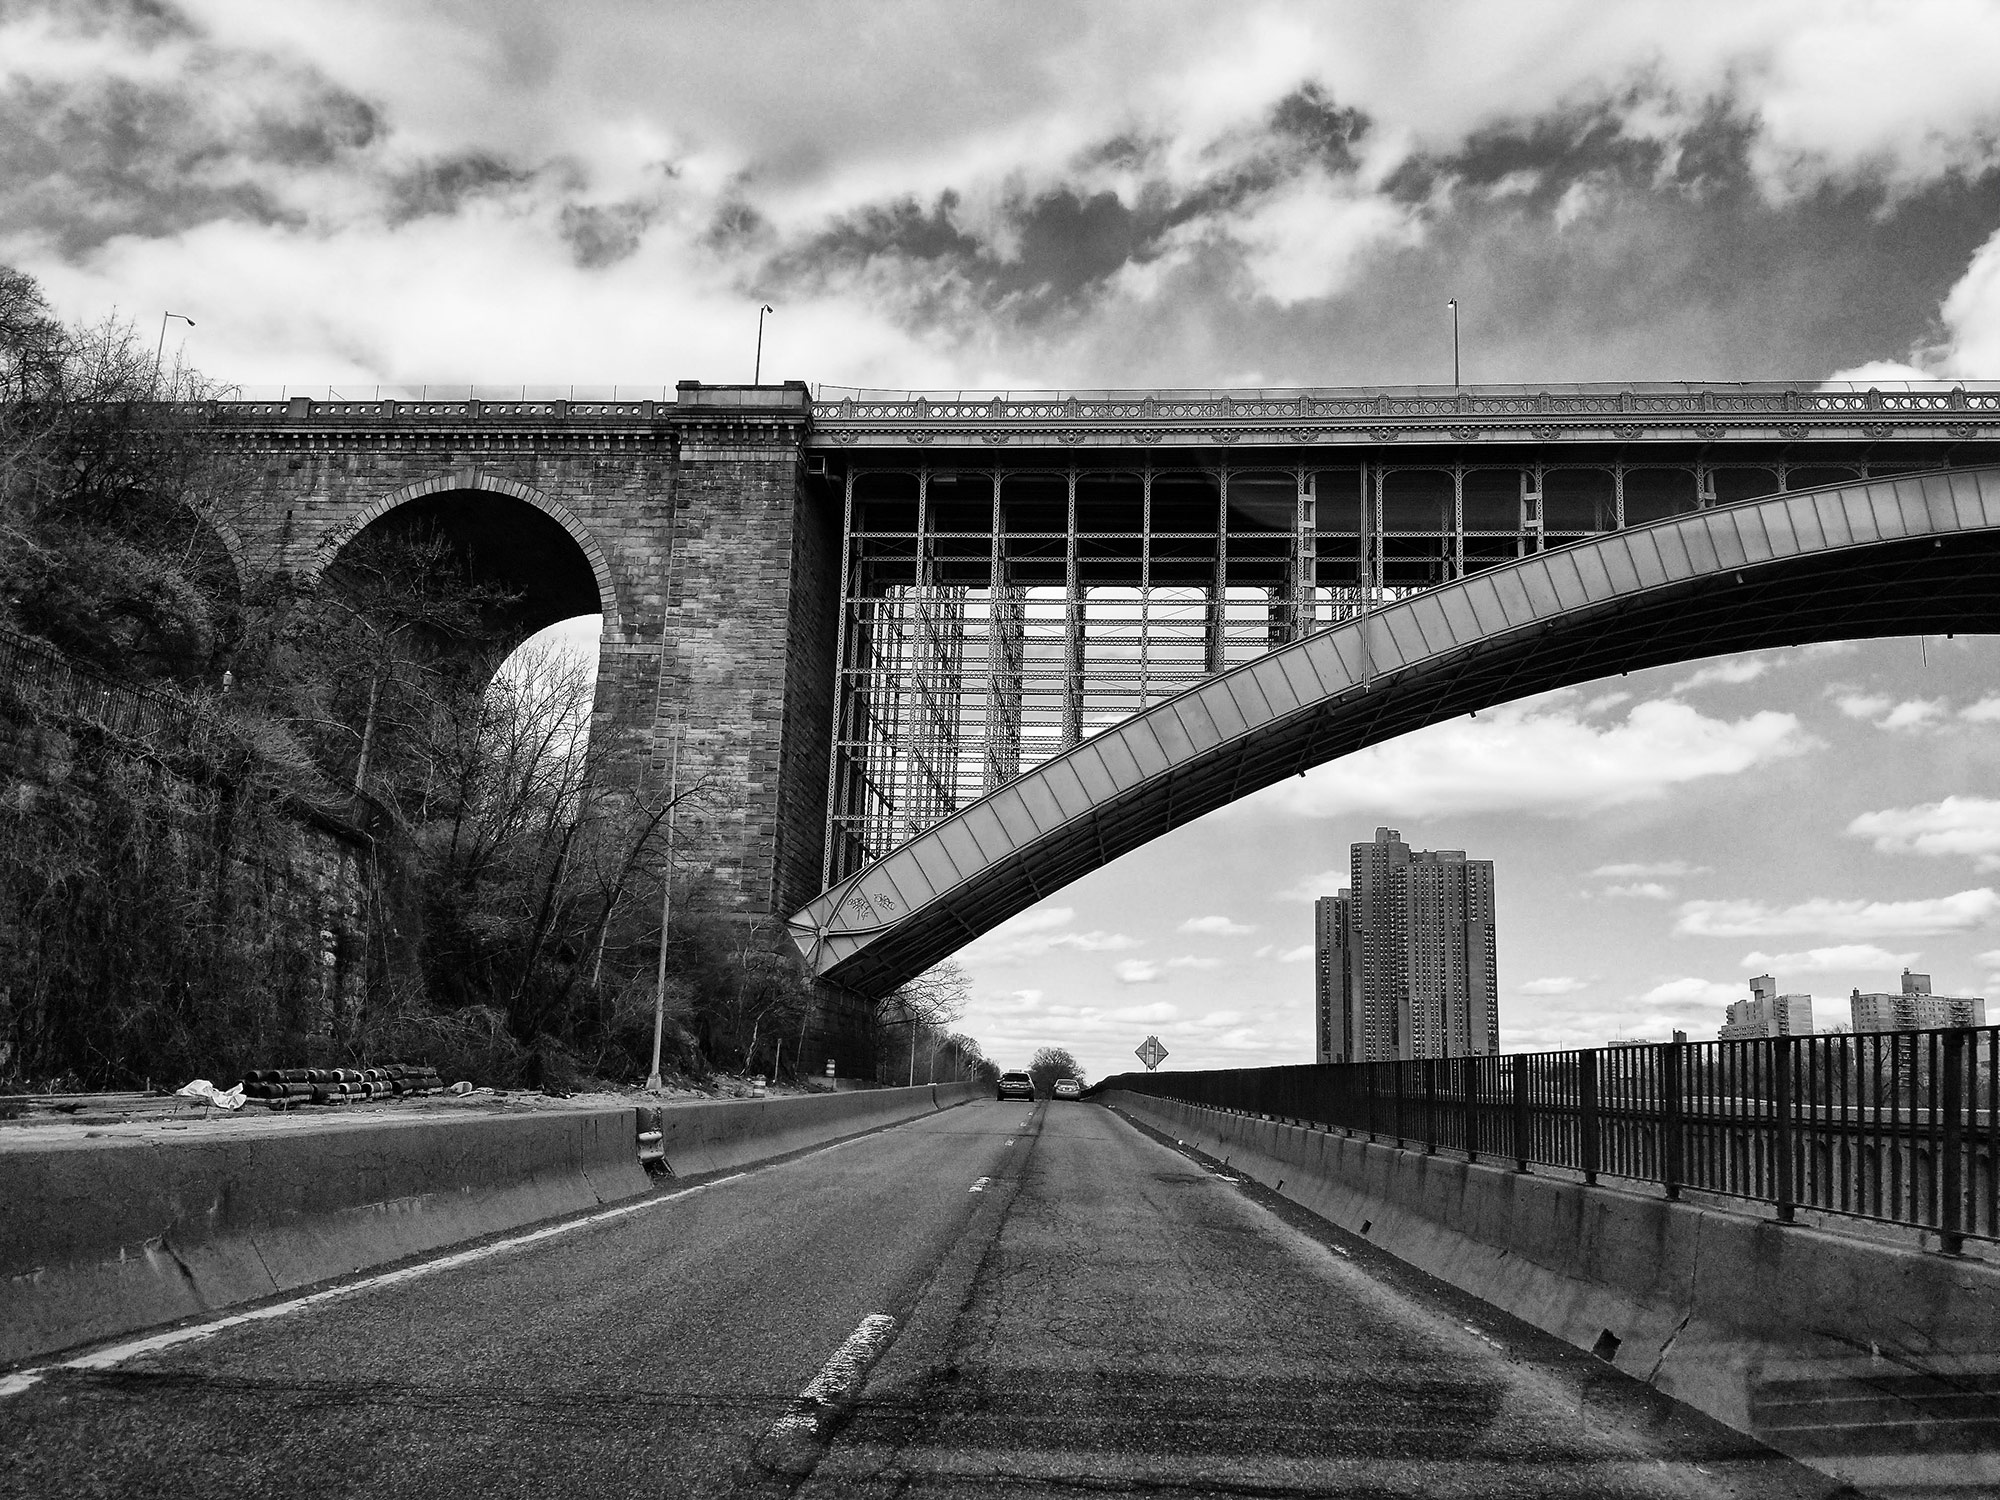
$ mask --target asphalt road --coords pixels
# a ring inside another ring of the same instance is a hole
[[[1071,1494],[1678,1497],[1826,1497],[1836,1487],[1553,1340],[1454,1292],[1093,1104],[975,1104],[704,1186],[671,1185],[635,1213],[93,1371],[56,1370],[0,1403],[0,1494],[30,1496],[680,1496],[1059,1496]]]

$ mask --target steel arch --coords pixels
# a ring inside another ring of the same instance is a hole
[[[1437,588],[1266,654],[1119,723],[982,798],[820,895],[788,923],[817,976],[865,995],[884,993],[1058,888],[1179,825],[1312,766],[1458,714],[1623,671],[1746,649],[1885,635],[2000,631],[2000,468],[1979,468],[1861,481],[1702,511],[1545,552]]]

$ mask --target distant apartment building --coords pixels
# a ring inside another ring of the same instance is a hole
[[[1900,993],[1864,993],[1856,989],[1851,993],[1852,1025],[1855,1032],[1881,1032],[1985,1026],[1985,1000],[1981,997],[1952,997],[1932,994],[1930,975],[1902,971]]]
[[[1353,1032],[1354,998],[1358,984],[1358,953],[1352,941],[1351,901],[1347,889],[1337,895],[1318,898],[1315,903],[1315,1008],[1316,1060],[1324,1064],[1358,1060]]]
[[[1751,979],[1752,997],[1728,1004],[1725,1023],[1718,1034],[1722,1040],[1810,1034],[1814,1031],[1811,994],[1777,994],[1774,977],[1765,975]]]
[[[1326,1062],[1369,1061],[1498,1052],[1497,982],[1493,863],[1468,859],[1463,851],[1412,851],[1396,830],[1378,827],[1372,842],[1350,846],[1351,886],[1315,904],[1315,978],[1317,1057]]]

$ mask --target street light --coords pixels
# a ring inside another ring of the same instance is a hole
[[[1455,389],[1461,384],[1460,375],[1459,310],[1457,299],[1453,298],[1448,301],[1452,324],[1453,370],[1454,378],[1453,382]]]
[[[156,345],[156,355],[154,384],[157,391],[162,363],[165,333],[170,320],[178,320],[184,322],[191,329],[196,326],[194,320],[186,316],[169,312],[164,312],[158,341]]]
[[[756,354],[756,361],[753,371],[753,385],[761,384],[761,353],[762,333],[765,316],[775,311],[769,304],[760,306],[758,322]]]

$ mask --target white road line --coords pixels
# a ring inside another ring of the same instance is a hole
[[[679,1202],[699,1193],[751,1175],[741,1171],[676,1193],[611,1208],[600,1212],[290,1300],[102,1348],[70,1360],[0,1376],[0,1398],[17,1395],[31,1388],[52,1370],[100,1370],[112,1368],[134,1358],[206,1338],[238,1326],[277,1319],[305,1309],[476,1262],[595,1224]]]
[[[883,1353],[897,1326],[894,1317],[877,1313],[866,1317],[796,1398],[791,1410],[766,1430],[761,1444],[776,1443],[789,1447],[803,1441],[816,1441],[824,1421],[857,1397],[867,1374]]]

